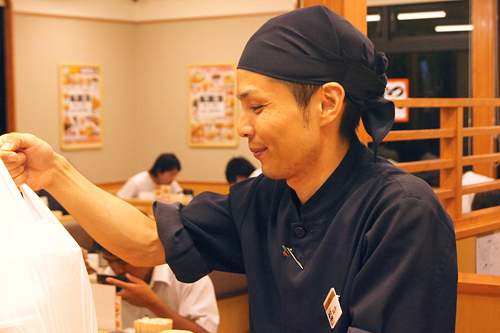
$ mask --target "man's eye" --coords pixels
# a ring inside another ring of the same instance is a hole
[[[251,107],[251,110],[256,113],[259,113],[263,107],[262,105],[258,105],[260,106]]]

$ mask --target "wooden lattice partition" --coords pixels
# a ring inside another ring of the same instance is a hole
[[[434,189],[446,209],[454,221],[457,239],[468,237],[493,230],[500,229],[500,208],[492,208],[465,214],[462,214],[462,195],[500,189],[500,180],[473,185],[462,186],[463,167],[490,164],[493,169],[494,164],[500,161],[500,153],[493,152],[486,154],[473,154],[469,156],[463,156],[463,141],[464,137],[490,136],[492,141],[500,132],[500,126],[463,127],[464,108],[471,108],[473,113],[475,108],[493,108],[500,107],[500,99],[436,98],[429,99],[417,99],[395,100],[396,106],[411,108],[440,108],[440,129],[411,130],[391,131],[383,141],[398,141],[436,139],[440,139],[440,154],[439,159],[401,163],[397,165],[409,172],[413,173],[426,171],[439,170],[440,178],[440,187]]]
[[[493,125],[489,126],[463,127],[463,116],[465,108],[481,110],[500,107],[500,99],[438,99],[411,99],[394,101],[396,106],[412,108],[440,108],[440,129],[393,131],[389,133],[384,141],[396,141],[434,139],[440,139],[440,155],[438,159],[403,163],[397,165],[411,173],[439,170],[440,178],[440,186],[434,190],[453,220],[457,240],[468,238],[488,232],[500,229],[500,206],[488,208],[462,214],[462,195],[500,189],[500,180],[472,185],[462,186],[463,167],[481,165],[483,171],[486,164],[494,168],[495,163],[500,162],[500,153],[492,152],[463,156],[463,147],[464,137],[480,137],[483,141],[488,135],[490,140],[494,140],[496,135],[500,134],[500,126]],[[457,312],[456,332],[500,332],[500,323],[498,319],[500,312],[500,276],[485,275],[470,273],[460,272],[458,281]]]

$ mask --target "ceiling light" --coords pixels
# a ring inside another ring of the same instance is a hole
[[[423,19],[442,18],[446,17],[446,12],[444,11],[430,11],[428,12],[418,12],[404,13],[400,13],[397,15],[397,19],[400,20],[406,20]]]
[[[366,21],[369,22],[376,22],[380,21],[381,18],[379,14],[370,14],[366,16]]]
[[[472,31],[473,29],[473,25],[443,25],[441,26],[436,26],[435,29],[436,32],[451,32],[468,31]]]

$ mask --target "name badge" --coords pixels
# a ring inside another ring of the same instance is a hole
[[[333,287],[332,287],[329,292],[323,304],[324,304],[325,311],[331,327],[333,329],[338,321],[342,314],[342,310],[339,301],[339,295],[336,295],[336,293]]]

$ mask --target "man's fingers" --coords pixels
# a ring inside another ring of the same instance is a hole
[[[25,183],[26,181],[26,174],[24,173],[25,169],[24,165],[20,165],[16,167],[9,169],[9,173],[17,186],[19,186]]]
[[[128,282],[125,282],[111,277],[107,277],[105,281],[113,285],[117,286],[121,288],[125,288],[127,286]]]
[[[19,165],[19,166],[13,169],[10,169],[9,172],[10,174],[13,179],[17,178],[21,176],[25,170],[25,169],[24,165]]]
[[[143,281],[143,280],[136,277],[128,273],[125,274],[125,275],[129,281],[134,283],[138,283],[142,281]]]
[[[26,156],[25,154],[21,152],[17,153],[13,152],[9,152],[0,150],[0,158],[2,159],[8,170],[12,169],[16,167],[21,164],[24,164],[26,161]]]
[[[15,151],[21,148],[23,144],[23,140],[27,141],[32,140],[33,136],[29,134],[15,133],[8,133],[10,134],[5,134],[1,136],[0,137],[0,150],[9,151]]]

